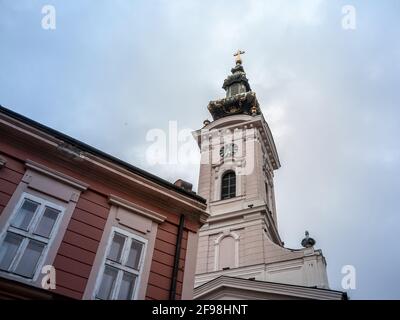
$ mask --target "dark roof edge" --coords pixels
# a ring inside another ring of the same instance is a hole
[[[0,105],[0,112],[35,128],[43,131],[55,137],[79,148],[115,163],[136,174],[174,191],[196,200],[202,203],[206,204],[206,199],[196,194],[187,191],[181,188],[176,186],[172,183],[146,171],[130,164],[122,160],[108,154],[91,146],[69,136],[33,120]]]

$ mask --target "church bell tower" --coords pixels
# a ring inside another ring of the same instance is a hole
[[[201,152],[201,160],[198,193],[207,200],[210,217],[199,233],[199,242],[195,286],[203,284],[222,275],[257,280],[324,288],[329,288],[326,272],[326,263],[321,251],[314,249],[315,241],[308,237],[303,249],[291,249],[285,248],[278,231],[277,215],[274,186],[274,172],[281,166],[271,130],[261,111],[255,92],[252,91],[242,64],[242,56],[244,52],[239,50],[235,55],[235,65],[221,87],[227,92],[224,98],[209,102],[208,109],[212,117],[212,121],[206,120],[203,127],[193,133]]]

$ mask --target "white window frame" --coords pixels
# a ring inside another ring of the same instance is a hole
[[[143,272],[143,267],[146,255],[148,240],[133,233],[127,231],[123,229],[113,226],[110,233],[107,243],[107,246],[105,254],[102,260],[101,268],[98,276],[96,282],[95,289],[93,293],[92,299],[100,300],[97,296],[98,291],[100,288],[103,277],[104,271],[106,266],[112,267],[118,270],[117,278],[116,279],[114,288],[112,288],[111,300],[117,300],[117,295],[120,289],[121,284],[123,275],[123,271],[133,274],[137,276],[133,290],[133,296],[131,300],[136,300],[139,292],[139,285],[141,280],[141,276]],[[123,249],[121,255],[121,263],[116,262],[111,260],[107,258],[111,249],[112,242],[115,232],[127,237],[125,241]],[[132,239],[142,243],[143,247],[141,253],[138,266],[138,270],[133,269],[124,265],[125,264],[129,254],[129,250],[131,246]]]
[[[8,232],[16,234],[24,238],[13,259],[8,270],[0,270],[0,274],[2,274],[20,279],[26,282],[35,282],[40,274],[45,260],[59,227],[60,222],[65,211],[65,208],[45,199],[26,192],[23,192],[20,197],[0,235],[0,245],[2,245],[6,237]],[[44,248],[39,258],[32,278],[24,277],[13,272],[18,264],[28,244],[31,239],[44,244]],[[28,227],[28,231],[22,230],[10,225],[18,213],[26,198],[27,199],[39,203],[39,207],[35,212],[33,218]],[[46,206],[47,207],[60,211],[55,222],[51,232],[48,238],[34,234],[33,231],[37,226],[45,211]]]

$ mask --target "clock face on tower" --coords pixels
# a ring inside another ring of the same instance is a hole
[[[234,156],[237,152],[238,151],[238,147],[236,144],[232,143],[230,144],[226,144],[225,146],[221,147],[220,151],[220,155],[222,158],[226,157],[230,157]]]

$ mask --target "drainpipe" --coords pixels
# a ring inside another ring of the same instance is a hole
[[[184,220],[185,218],[183,214],[180,217],[177,239],[176,244],[174,260],[174,264],[172,274],[171,285],[170,289],[169,300],[176,300],[176,292],[177,282],[179,267],[179,263],[181,247],[182,241],[184,224]]]

